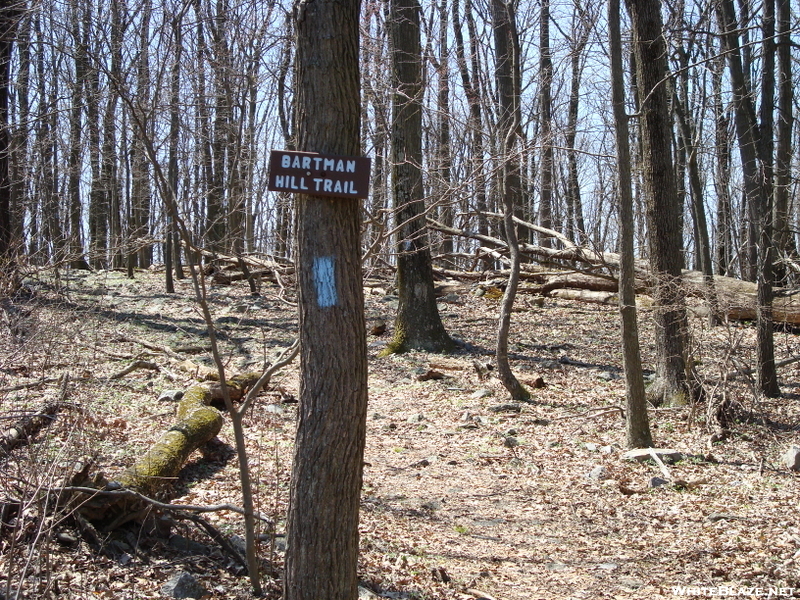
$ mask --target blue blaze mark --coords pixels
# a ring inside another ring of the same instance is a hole
[[[333,257],[316,257],[313,262],[313,278],[317,294],[317,300],[319,307],[324,308],[337,305],[337,297]]]

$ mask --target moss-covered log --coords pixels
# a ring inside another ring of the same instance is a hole
[[[126,488],[150,497],[159,496],[173,484],[190,455],[215,437],[221,429],[223,422],[223,414],[210,404],[222,397],[219,383],[191,386],[184,394],[177,408],[177,421],[131,466],[124,471],[111,483],[101,474],[96,476],[92,485],[98,488]],[[80,510],[85,517],[96,522],[102,522],[108,528],[136,518],[145,505],[129,497],[107,497],[99,496],[82,503]],[[246,373],[231,378],[227,383],[232,400],[239,400],[259,378],[261,373]]]
[[[176,478],[187,459],[192,452],[215,437],[221,429],[223,420],[222,414],[216,409],[210,406],[212,395],[209,388],[202,386],[193,386],[187,390],[178,406],[178,422],[169,428],[153,446],[116,480],[123,486],[150,495],[157,493],[163,486]]]

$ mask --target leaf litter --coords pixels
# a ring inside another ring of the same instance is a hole
[[[800,598],[800,526],[797,515],[797,475],[781,465],[781,454],[798,440],[798,370],[792,366],[780,372],[784,398],[757,399],[746,376],[710,386],[713,407],[725,399],[741,407],[720,442],[712,439],[716,426],[706,405],[676,409],[650,409],[651,425],[657,446],[681,451],[685,459],[664,466],[673,479],[666,485],[648,487],[652,478],[664,476],[656,463],[624,461],[625,435],[621,411],[625,394],[616,308],[559,299],[541,301],[522,294],[513,315],[510,350],[513,370],[533,394],[533,404],[512,404],[491,370],[498,300],[473,295],[468,285],[454,282],[440,309],[447,330],[466,346],[447,357],[417,352],[377,358],[391,336],[394,310],[382,295],[366,294],[367,322],[385,324],[368,336],[369,406],[361,517],[359,578],[381,598],[488,599],[680,598],[679,586],[713,588],[779,588]],[[56,384],[32,385],[68,370],[74,378],[69,406],[33,444],[15,451],[4,466],[3,498],[14,492],[13,477],[53,483],[74,468],[65,464],[80,457],[110,476],[132,463],[173,421],[174,404],[156,400],[164,390],[186,388],[193,380],[176,358],[152,347],[191,348],[180,356],[204,367],[212,367],[204,324],[194,308],[188,281],[177,281],[178,295],[161,294],[163,274],[137,273],[135,282],[113,272],[62,276],[59,289],[46,277],[33,281],[29,330],[25,339],[0,341],[0,420],[41,405]],[[43,521],[36,562],[19,584],[24,598],[158,598],[163,585],[178,568],[194,573],[213,598],[249,598],[247,581],[203,533],[181,522],[170,534],[195,541],[204,553],[188,554],[169,541],[129,531],[111,556],[98,555],[83,541],[68,546],[53,541],[69,524]],[[298,376],[296,363],[274,380],[246,418],[246,434],[259,510],[275,520],[275,532],[261,532],[268,597],[280,598],[281,548],[291,468]],[[266,281],[259,298],[250,297],[245,283],[211,288],[209,297],[228,370],[257,369],[288,345],[296,332],[296,313]],[[231,430],[226,423],[217,446],[192,457],[177,480],[171,502],[178,504],[241,504]],[[709,329],[701,320],[692,320],[692,354],[707,381],[753,363],[753,327],[732,323]],[[206,516],[225,535],[243,535],[238,515],[220,512]],[[643,362],[652,369],[652,324],[646,307],[640,314]],[[14,550],[4,533],[0,570],[3,589],[14,564]],[[794,332],[776,334],[778,360],[790,356],[797,344]],[[160,369],[140,369],[110,380],[133,360],[153,361]],[[34,463],[50,474],[22,471]],[[18,531],[18,545],[34,539]]]

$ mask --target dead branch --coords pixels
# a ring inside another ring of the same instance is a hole
[[[112,375],[107,379],[112,380],[121,379],[135,370],[142,369],[160,371],[159,366],[152,362],[141,360],[136,360],[124,369]]]
[[[612,407],[599,407],[593,408],[578,414],[568,415],[551,419],[551,421],[558,421],[579,418],[591,419],[618,413],[624,418],[625,414],[623,408],[618,406],[614,406]]]
[[[0,455],[8,454],[11,450],[35,436],[41,429],[53,421],[66,399],[69,380],[68,374],[64,374],[61,379],[61,388],[57,401],[46,404],[34,414],[25,416],[20,419],[0,437]]]
[[[193,505],[164,503],[143,494],[135,490],[127,488],[117,489],[99,489],[82,486],[67,486],[50,491],[54,493],[75,493],[87,495],[93,497],[129,498],[161,510],[190,512],[198,514],[229,511],[237,514],[244,515],[244,509],[229,503],[224,503],[212,505]],[[273,521],[262,513],[255,513],[256,518],[271,526],[275,525]]]

